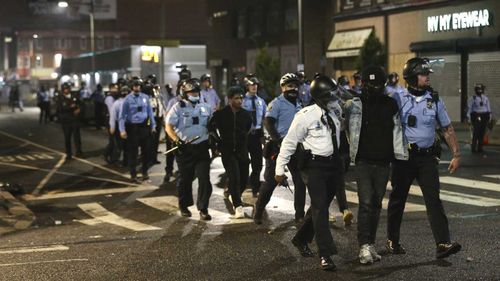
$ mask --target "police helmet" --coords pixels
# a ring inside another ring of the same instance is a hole
[[[251,85],[259,85],[260,82],[257,77],[253,77],[247,78],[245,76],[244,83],[246,87],[247,87]]]
[[[202,75],[201,74],[200,81],[202,82],[207,81],[211,82],[211,75],[207,73]]]
[[[120,89],[120,93],[122,96],[126,96],[129,92],[130,94],[130,89],[127,85],[123,85]]]
[[[297,77],[302,80],[303,79],[307,78],[306,77],[305,72],[303,71],[299,71],[297,72],[296,73]]]
[[[200,80],[196,78],[191,78],[184,81],[181,86],[181,90],[183,94],[185,94],[193,92],[197,92],[199,93],[201,91]]]
[[[386,74],[383,68],[379,66],[372,65],[363,69],[361,77],[362,85],[363,89],[372,92],[378,92],[384,89],[387,78]]]
[[[313,100],[321,107],[325,109],[328,102],[336,100],[336,95],[338,90],[338,86],[336,82],[331,78],[324,75],[319,75],[311,82],[310,89],[310,93]]]
[[[341,75],[338,79],[338,81],[337,79],[339,85],[342,86],[350,85],[349,84],[349,80],[347,76],[343,75]]]
[[[295,73],[287,73],[281,77],[280,82],[280,86],[284,86],[288,84],[296,84],[297,86],[301,84],[301,83],[298,77]]]
[[[120,87],[127,84],[126,80],[123,78],[119,78],[117,81],[117,85]]]
[[[362,80],[362,75],[358,72],[357,72],[353,75],[353,79],[356,80]]]
[[[416,86],[417,82],[417,76],[420,75],[428,75],[433,72],[433,71],[430,64],[428,59],[426,58],[421,58],[417,57],[411,59],[407,61],[403,69],[403,76],[406,81],[410,85]]]
[[[396,85],[399,81],[399,76],[396,72],[392,72],[388,74],[387,83],[389,85]]]
[[[63,90],[67,89],[71,90],[71,84],[67,82],[64,82],[61,86],[62,91],[65,91]]]
[[[131,88],[135,86],[141,86],[142,88],[143,80],[139,77],[136,76],[132,77],[132,78],[130,82],[130,86]]]
[[[476,91],[484,91],[485,89],[485,88],[484,84],[480,83],[476,83],[474,89]]]
[[[243,96],[244,94],[244,92],[242,88],[238,86],[232,86],[228,89],[227,96],[228,98],[232,98],[239,95],[239,96]]]
[[[147,76],[146,81],[148,81],[154,85],[158,84],[157,83],[157,78],[155,74],[151,74]]]

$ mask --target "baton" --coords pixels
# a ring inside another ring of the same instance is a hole
[[[286,188],[293,194],[293,192],[289,185],[288,181],[286,179],[284,180],[279,184],[277,185],[280,185]]]
[[[179,149],[179,146],[176,146],[165,152],[162,154],[166,155],[175,151]],[[200,139],[200,136],[195,136],[194,138],[186,142],[185,141],[185,145],[190,144],[199,139]]]

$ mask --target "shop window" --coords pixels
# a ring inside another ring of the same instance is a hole
[[[282,9],[281,5],[281,1],[273,1],[269,3],[267,18],[267,31],[271,34],[275,34],[280,32],[281,30],[281,25],[280,25],[282,21],[280,20],[281,16],[280,12]]]
[[[35,57],[35,68],[42,68],[43,66],[43,56],[41,54],[37,54]]]
[[[43,39],[39,37],[35,39],[34,40],[34,46],[37,51],[39,51],[43,50]]]
[[[96,41],[96,46],[97,50],[103,50],[105,45],[104,38],[105,37],[99,36]]]
[[[239,11],[237,17],[237,38],[241,39],[245,38],[246,34],[246,30],[247,18],[246,13],[243,9],[243,11]]]
[[[298,28],[298,12],[297,1],[295,0],[287,0],[285,12],[285,22],[284,26],[285,30],[297,30]]]
[[[87,48],[87,38],[82,36],[79,41],[80,43],[80,50],[86,50]]]
[[[113,48],[119,48],[121,45],[121,38],[119,36],[115,36],[113,39]]]
[[[248,34],[250,37],[255,36],[261,36],[262,34],[262,26],[264,22],[264,17],[263,6],[261,5],[257,5],[254,7],[250,7],[248,10]]]

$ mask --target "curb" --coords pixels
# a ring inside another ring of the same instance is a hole
[[[33,212],[22,203],[14,197],[11,193],[6,191],[0,190],[0,207],[3,207],[7,213],[7,214],[0,215],[0,220],[2,223],[3,227],[0,227],[0,235],[10,232],[18,230],[22,230],[28,228],[34,222],[36,217]]]

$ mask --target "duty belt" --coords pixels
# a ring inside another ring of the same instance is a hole
[[[419,146],[413,143],[411,143],[407,146],[409,147],[409,152],[415,154],[430,155],[434,154],[434,148],[432,147],[427,148],[423,148],[417,147]]]
[[[335,154],[333,154],[329,156],[323,156],[319,155],[311,154],[311,159],[317,161],[330,161],[334,159],[335,158]]]

